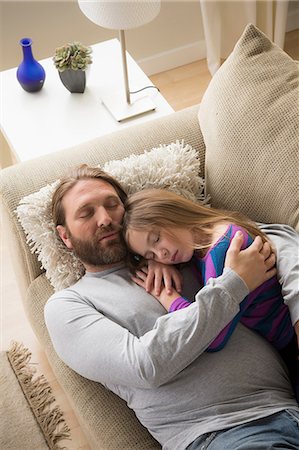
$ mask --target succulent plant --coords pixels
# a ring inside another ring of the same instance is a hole
[[[79,42],[74,42],[65,45],[56,49],[53,58],[54,63],[59,72],[63,72],[67,69],[79,70],[87,70],[88,65],[92,63],[91,55],[92,51],[91,47],[87,47]]]

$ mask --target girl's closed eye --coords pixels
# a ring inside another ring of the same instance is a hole
[[[155,232],[155,233],[152,234],[152,239],[153,243],[155,243],[159,242],[160,238],[160,233]]]

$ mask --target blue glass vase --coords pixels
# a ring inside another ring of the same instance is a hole
[[[22,47],[23,55],[23,59],[22,63],[18,66],[17,73],[17,78],[22,88],[28,92],[36,92],[40,90],[43,86],[45,79],[46,74],[44,69],[40,63],[34,59],[32,52],[32,40],[29,38],[24,38],[20,40],[20,44]]]

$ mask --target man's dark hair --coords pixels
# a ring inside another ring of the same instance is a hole
[[[101,169],[97,167],[93,167],[83,164],[78,167],[73,169],[64,177],[60,181],[53,194],[52,199],[52,215],[55,226],[60,225],[65,226],[65,212],[62,203],[63,198],[67,192],[75,186],[78,181],[85,179],[97,179],[109,183],[115,190],[123,204],[126,201],[127,195],[118,181],[110,175]]]

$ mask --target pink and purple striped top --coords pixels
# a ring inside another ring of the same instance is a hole
[[[266,338],[273,346],[279,350],[283,348],[292,340],[294,333],[288,308],[284,303],[281,291],[281,287],[278,281],[277,277],[273,277],[251,292],[240,304],[240,311],[233,319],[219,334],[206,350],[212,352],[219,351],[226,345],[238,322],[257,332]],[[225,259],[228,248],[232,239],[239,229],[244,235],[244,240],[242,248],[247,248],[253,241],[245,229],[231,223],[222,237],[211,247],[203,258],[199,258],[195,252],[194,257],[198,272],[198,274],[201,278],[204,286],[210,278],[215,278],[219,276],[223,273]],[[171,305],[169,313],[184,308],[190,305],[190,301],[182,297],[178,297]]]

